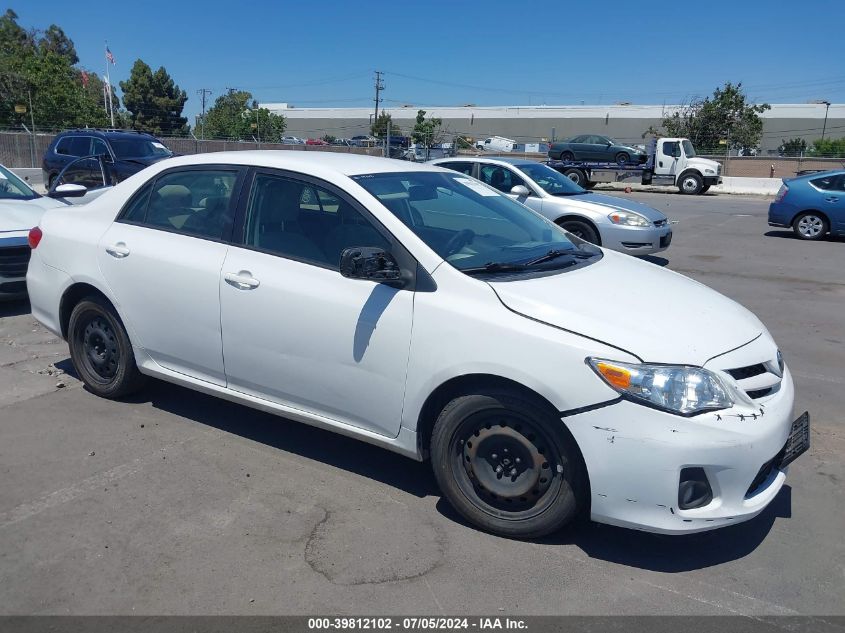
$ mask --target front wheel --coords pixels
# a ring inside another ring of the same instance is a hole
[[[682,194],[693,195],[700,194],[703,187],[703,180],[697,173],[689,173],[682,176],[679,183],[679,190]]]
[[[574,219],[569,219],[558,222],[563,229],[581,239],[593,244],[600,245],[599,237],[596,230],[586,221]]]
[[[431,444],[432,464],[437,481],[445,497],[462,516],[481,529],[504,536],[518,538],[536,538],[556,531],[574,519],[583,503],[584,471],[577,447],[560,419],[531,401],[507,390],[492,390],[486,393],[461,396],[451,401],[440,414],[434,427]]]
[[[72,362],[76,371],[88,389],[102,397],[112,399],[123,397],[139,390],[145,382],[145,377],[138,371],[130,341],[125,329],[113,307],[100,297],[92,296],[81,300],[72,311],[68,328],[68,340]]]
[[[816,212],[805,212],[798,215],[793,222],[793,230],[798,238],[805,240],[812,241],[821,240],[828,231],[828,224],[826,219],[820,214]]]
[[[618,165],[623,166],[630,162],[630,155],[625,152],[620,152],[615,155],[615,160]]]
[[[574,154],[570,151],[563,151],[560,156],[560,160],[566,162],[571,162],[575,160]]]

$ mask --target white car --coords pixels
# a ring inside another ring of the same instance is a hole
[[[69,201],[40,195],[25,182],[8,169],[0,165],[0,301],[20,298],[26,295],[25,277],[30,254],[28,235],[31,229],[38,224],[44,212],[53,208],[67,208]],[[85,194],[85,188],[72,185],[59,186],[57,195],[72,197]]]
[[[245,151],[179,157],[162,161],[121,183],[73,215],[50,210],[29,237],[34,249],[27,279],[34,316],[67,340],[77,373],[93,393],[114,399],[135,391],[150,376],[358,438],[420,460],[429,458],[445,498],[468,520],[487,530],[517,538],[552,533],[583,511],[597,521],[665,533],[689,533],[734,524],[759,514],[782,488],[788,463],[809,445],[807,415],[792,423],[793,381],[770,334],[754,315],[730,300],[674,272],[588,244],[479,181],[443,168],[351,154]]]
[[[672,230],[667,216],[655,209],[638,201],[587,191],[554,169],[542,163],[525,159],[460,157],[430,161],[436,165],[452,169],[481,180],[553,221],[571,233],[589,242],[614,250],[633,255],[653,254],[668,249],[672,239]]]

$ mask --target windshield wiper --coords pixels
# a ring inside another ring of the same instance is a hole
[[[542,263],[566,256],[571,257],[573,261],[570,263],[574,264],[575,260],[592,258],[597,255],[595,253],[580,251],[565,249],[555,249],[549,251],[543,255],[524,263],[525,266],[530,266]]]
[[[482,266],[463,269],[459,269],[463,272],[470,275],[478,274],[495,273],[516,272],[525,270],[526,266],[525,264],[518,264],[498,262],[488,262]]]

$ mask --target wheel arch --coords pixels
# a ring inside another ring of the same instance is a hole
[[[67,339],[69,322],[71,314],[75,306],[84,298],[88,296],[97,296],[108,302],[115,310],[120,318],[117,308],[112,300],[102,291],[90,283],[82,282],[75,282],[66,289],[62,295],[59,306],[59,320],[62,338]]]
[[[690,174],[694,174],[701,179],[703,185],[704,175],[698,169],[694,167],[690,167],[682,171],[676,178],[675,184],[678,185],[684,177]]]
[[[602,237],[598,225],[588,217],[570,213],[560,216],[553,221],[560,226],[565,222],[569,220],[575,220],[584,222],[592,227],[597,236],[598,242],[598,246],[602,246]]]

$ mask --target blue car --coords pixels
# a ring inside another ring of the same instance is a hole
[[[768,224],[772,226],[792,228],[798,237],[805,240],[821,240],[826,234],[835,235],[845,235],[845,169],[804,175],[796,178],[784,179],[783,184],[769,208]]]

